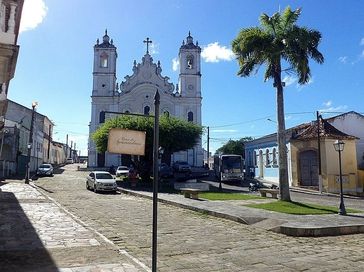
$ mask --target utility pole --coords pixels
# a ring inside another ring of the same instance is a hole
[[[320,137],[320,118],[322,118],[318,111],[316,112],[317,122],[317,132],[318,156],[318,162],[319,178],[319,182],[318,180],[319,186],[319,192],[322,193],[322,186],[323,188],[322,179],[321,162],[321,154]]]
[[[207,163],[209,167],[209,157],[210,159],[209,144],[210,138],[209,133],[209,125],[207,128]]]
[[[47,162],[50,162],[50,145],[52,140],[51,135],[51,125],[49,125],[48,140],[48,145],[47,158]]]
[[[72,158],[72,151],[73,141],[71,141],[70,149],[70,153],[69,158]]]
[[[30,162],[31,152],[33,141],[33,132],[35,113],[35,109],[38,103],[37,102],[33,102],[32,105],[32,111],[30,127],[30,131],[27,149],[28,147],[27,154],[26,172],[25,175],[25,183],[28,184],[29,184],[30,172]]]

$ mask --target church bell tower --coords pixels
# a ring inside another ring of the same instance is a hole
[[[200,59],[201,49],[198,45],[198,41],[194,45],[193,38],[189,31],[189,34],[186,39],[186,42],[183,40],[182,46],[180,47],[179,54],[180,72],[179,77],[179,83],[180,95],[184,97],[201,97],[201,64]]]
[[[116,48],[113,44],[113,40],[109,38],[107,34],[107,30],[105,30],[105,34],[103,37],[103,41],[100,45],[98,38],[96,44],[94,47],[94,53],[93,76],[93,89],[92,96],[112,96],[114,95],[116,80],[116,61],[117,57]]]
[[[91,138],[92,133],[96,131],[100,124],[104,122],[105,115],[101,114],[102,111],[114,111],[113,105],[116,98],[116,63],[117,55],[116,48],[113,44],[113,40],[109,37],[106,30],[101,44],[98,38],[94,47],[93,76],[93,86],[91,100],[91,121],[89,127],[90,136],[88,150],[88,165],[91,167],[103,167],[105,164],[105,153],[98,153],[95,144]]]

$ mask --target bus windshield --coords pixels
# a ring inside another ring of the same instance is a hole
[[[240,156],[232,156],[228,157],[222,157],[221,161],[222,161],[221,167],[221,171],[223,172],[227,172],[240,173],[242,170],[242,161]]]

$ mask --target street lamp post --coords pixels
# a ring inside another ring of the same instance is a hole
[[[34,125],[35,109],[38,104],[37,102],[33,102],[32,105],[32,111],[30,127],[30,131],[28,143],[27,160],[26,166],[25,181],[26,184],[29,184],[30,170],[30,159],[32,146],[33,140],[33,129]]]
[[[158,171],[159,167],[158,168],[159,161],[158,163],[159,155],[159,117],[160,95],[157,89],[154,99],[155,110],[154,125],[154,132],[153,155],[153,215],[152,238],[152,272],[157,272],[157,213],[158,205],[157,207],[158,195],[158,185],[159,175]]]
[[[340,200],[339,211],[339,215],[346,215],[346,211],[344,203],[343,194],[343,187],[342,176],[341,157],[341,153],[344,149],[344,147],[345,143],[341,140],[336,140],[334,144],[333,144],[336,151],[338,152],[339,156],[339,171],[340,189]]]

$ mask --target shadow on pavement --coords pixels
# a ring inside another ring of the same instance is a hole
[[[14,194],[10,192],[0,192],[0,272],[27,271],[48,271],[52,272],[58,270],[54,261],[48,252],[28,218]]]

